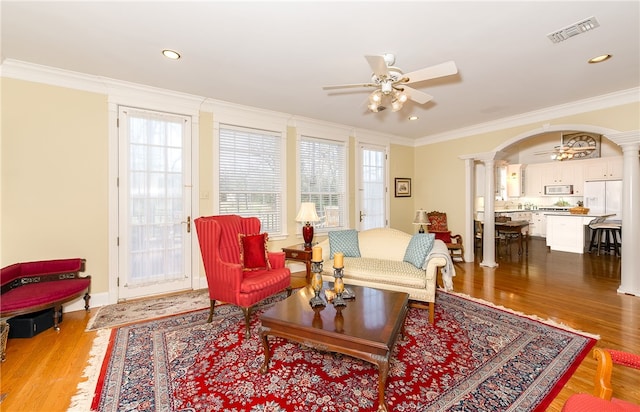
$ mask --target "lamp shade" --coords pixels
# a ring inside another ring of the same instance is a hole
[[[315,203],[311,202],[302,202],[295,220],[298,222],[316,222],[320,220],[316,212]]]
[[[424,233],[424,230],[423,225],[430,225],[426,210],[419,209],[416,213],[413,223],[413,224],[420,225],[419,232],[420,233]]]
[[[417,211],[413,222],[415,224],[424,225],[429,223],[427,212],[421,209]]]

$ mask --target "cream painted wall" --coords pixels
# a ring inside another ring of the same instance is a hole
[[[2,156],[1,267],[17,262],[77,257],[86,258],[86,274],[92,275],[92,292],[106,291],[108,276],[108,138],[108,120],[107,99],[105,95],[10,79],[3,77],[0,81],[2,93]]]
[[[106,95],[1,77],[0,84],[2,93],[1,158],[0,262],[2,266],[21,261],[77,256],[87,258],[87,273],[93,276],[92,293],[108,292],[108,108]],[[417,229],[411,224],[416,208],[444,210],[449,214],[452,230],[461,232],[464,219],[464,162],[457,157],[466,154],[488,151],[517,135],[541,127],[536,124],[414,148],[395,144],[391,144],[389,156],[390,226],[413,234]],[[199,200],[200,215],[213,214],[213,126],[214,114],[201,111],[199,122]],[[274,239],[269,246],[272,251],[301,241],[295,221],[296,207],[296,129],[291,127],[287,131],[287,158],[286,197],[288,236],[284,239]],[[638,129],[639,103],[619,107],[553,120],[553,124],[572,123],[594,124],[622,131]],[[349,146],[350,224],[355,226],[355,145],[352,137]],[[412,198],[397,198],[393,195],[394,177],[412,177]],[[199,262],[199,250],[194,249],[194,261]]]
[[[439,210],[447,213],[449,228],[455,233],[464,233],[465,211],[465,163],[458,156],[492,151],[502,143],[515,137],[541,128],[543,124],[556,125],[572,124],[581,125],[589,125],[621,131],[636,130],[640,128],[640,102],[563,117],[545,121],[540,124],[533,124],[495,131],[444,142],[421,146],[415,149],[415,176],[421,176],[414,182],[415,204],[428,210]]]
[[[420,202],[416,202],[416,185],[421,186],[420,182],[421,178],[415,178],[414,173],[414,148],[405,146],[392,144],[390,147],[389,164],[389,184],[390,206],[390,227],[408,233],[416,233],[418,228],[412,224],[416,209],[420,208]],[[404,178],[412,178],[412,197],[395,197],[395,177]]]

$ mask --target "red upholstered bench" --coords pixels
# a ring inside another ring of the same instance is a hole
[[[85,309],[89,309],[90,276],[82,277],[78,274],[85,271],[85,259],[74,258],[70,259],[53,260],[19,263],[2,268],[0,274],[1,291],[0,300],[0,322],[2,330],[2,339],[0,343],[1,358],[4,362],[9,325],[6,321],[12,317],[48,309],[54,307],[54,329],[59,330],[58,322],[62,312],[62,304],[84,295]]]

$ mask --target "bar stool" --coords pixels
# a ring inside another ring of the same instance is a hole
[[[620,256],[621,228],[621,223],[618,221],[606,221],[605,218],[597,218],[588,224],[592,232],[591,240],[589,248],[589,253],[591,253],[595,247],[598,257],[600,254],[600,250],[604,247],[603,251],[609,253],[614,252],[616,256]],[[604,244],[602,241],[604,236]]]

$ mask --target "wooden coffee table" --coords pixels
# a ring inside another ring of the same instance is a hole
[[[379,396],[379,404],[378,411],[388,411],[385,399],[385,390],[389,369],[389,362],[393,347],[399,335],[403,333],[405,319],[408,309],[408,294],[350,285],[348,287],[355,293],[356,298],[348,301],[346,306],[336,309],[330,302],[323,308],[311,308],[309,301],[314,294],[310,287],[305,287],[290,297],[277,303],[261,316],[262,326],[260,333],[264,348],[265,355],[264,362],[260,369],[261,374],[267,373],[270,359],[268,335],[278,336],[320,350],[340,353],[364,360],[378,366],[379,374],[378,384]]]

